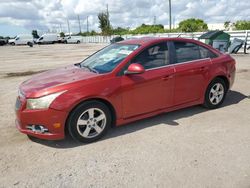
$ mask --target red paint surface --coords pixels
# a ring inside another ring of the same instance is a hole
[[[116,126],[158,114],[194,105],[203,103],[205,91],[209,83],[217,76],[224,76],[228,81],[230,86],[233,84],[235,71],[235,60],[228,55],[223,54],[212,48],[204,44],[194,40],[175,38],[177,39],[161,38],[141,39],[125,41],[120,43],[140,44],[140,48],[132,53],[117,66],[111,73],[105,74],[97,74],[75,66],[71,66],[45,72],[37,75],[26,81],[20,85],[20,89],[26,97],[24,98],[18,97],[21,101],[21,108],[16,111],[17,117],[16,124],[18,129],[22,132],[43,139],[64,139],[65,123],[70,112],[76,105],[86,100],[97,99],[105,101],[113,106],[116,116]],[[210,49],[220,57],[213,59],[205,59],[197,61],[179,64],[174,64],[159,68],[148,70],[141,74],[118,75],[132,58],[144,49],[152,45],[161,42],[170,40],[192,42]],[[45,110],[26,110],[26,98],[36,98],[60,91],[66,91],[55,99],[50,106],[50,108]],[[49,129],[49,133],[45,134],[35,134],[25,128],[29,124],[40,124]],[[61,128],[57,129],[53,127],[53,123],[61,123]]]

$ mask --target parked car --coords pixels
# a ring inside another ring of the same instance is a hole
[[[0,39],[0,46],[6,45],[8,43],[8,39]]]
[[[92,142],[100,138],[113,126],[119,126],[137,120],[163,113],[195,105],[202,104],[206,107],[212,109],[219,107],[223,102],[228,91],[234,82],[235,72],[235,60],[228,54],[224,54],[208,45],[195,40],[178,38],[144,38],[125,41],[109,45],[81,62],[74,65],[45,72],[37,75],[21,84],[19,88],[19,93],[16,103],[16,126],[23,133],[43,139],[63,139],[67,130],[74,139],[83,142]]]
[[[17,36],[13,39],[9,39],[8,43],[12,45],[30,45],[34,43],[34,40],[32,35],[30,34],[31,35],[27,34],[22,34],[24,35],[19,35]]]
[[[125,39],[120,36],[117,37],[114,37],[111,41],[110,39],[110,43],[114,43],[119,42],[124,40]]]
[[[53,44],[57,42],[58,42],[58,35],[54,33],[47,33],[49,34],[44,34],[38,39],[37,39],[36,43],[39,44]]]
[[[65,43],[72,43],[79,44],[81,42],[81,38],[78,36],[79,37],[75,36],[69,36],[65,37]]]

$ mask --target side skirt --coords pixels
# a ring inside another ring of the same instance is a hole
[[[143,119],[154,116],[164,113],[173,111],[185,108],[192,106],[198,105],[203,103],[202,100],[198,100],[200,101],[195,101],[190,103],[186,103],[181,105],[171,107],[164,109],[159,110],[152,112],[140,115],[131,117],[132,118],[122,119],[117,119],[116,124],[116,126],[120,126],[128,123]]]

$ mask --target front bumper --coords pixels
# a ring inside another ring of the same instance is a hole
[[[59,140],[64,138],[65,134],[64,129],[67,116],[67,112],[60,111],[52,109],[38,110],[29,110],[25,109],[26,104],[26,100],[22,98],[18,97],[17,99],[16,108],[16,126],[19,131],[25,134],[33,136],[41,139],[54,140]],[[43,133],[34,131],[27,128],[28,127],[32,125],[40,125],[48,129],[48,131]]]

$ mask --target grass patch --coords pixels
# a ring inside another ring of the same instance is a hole
[[[6,73],[6,76],[4,77],[16,77],[27,76],[35,74],[41,73],[45,71],[48,71],[46,70],[41,70],[37,71],[30,71],[18,72],[14,72]]]

